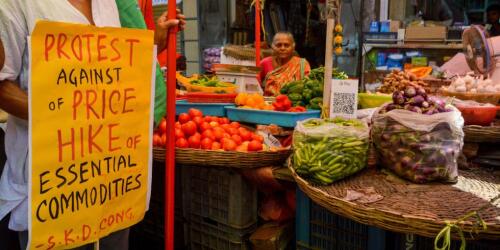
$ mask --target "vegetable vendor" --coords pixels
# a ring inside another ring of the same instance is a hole
[[[283,86],[290,82],[296,81],[301,79],[308,75],[311,69],[309,64],[306,59],[294,56],[295,47],[295,43],[292,33],[282,31],[275,34],[272,44],[273,55],[262,60],[260,65],[261,71],[260,79],[264,88],[264,95],[269,96],[276,96],[280,94],[280,91]]]

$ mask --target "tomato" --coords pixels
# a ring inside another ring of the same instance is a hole
[[[262,143],[256,140],[252,140],[248,145],[248,151],[260,151],[264,148],[263,147]]]
[[[202,137],[200,133],[196,132],[196,133],[191,136],[198,138],[201,142]]]
[[[284,95],[279,95],[275,98],[276,102],[282,102],[287,99],[288,99],[288,96]]]
[[[187,140],[184,138],[179,138],[178,140],[177,138],[175,145],[177,146],[175,147],[182,148],[188,148],[189,146],[188,140]]]
[[[161,144],[161,136],[159,134],[155,133],[153,137],[153,146],[160,146]]]
[[[231,135],[228,133],[223,133],[223,138],[231,138]]]
[[[237,129],[240,127],[240,123],[238,122],[232,122],[231,121],[230,126]]]
[[[181,113],[180,115],[179,113],[178,120],[180,123],[181,124],[187,123],[187,122],[191,120],[191,117],[186,113]]]
[[[230,130],[228,129],[232,127],[228,124],[223,124],[219,126],[222,128],[227,132]]]
[[[210,121],[211,123],[211,116],[206,116],[202,118],[204,119],[204,121],[209,123]]]
[[[221,124],[228,124],[230,123],[229,119],[225,117],[222,117],[218,119],[218,122]]]
[[[198,126],[201,133],[202,132],[204,131],[212,128],[208,122],[205,121],[201,123],[202,124]]]
[[[204,131],[203,131],[202,135],[201,133],[202,138],[208,138],[212,140],[212,141],[216,140],[215,134],[214,134],[213,130],[209,129]]]
[[[222,129],[222,131],[218,129],[214,129],[213,131],[214,131],[213,133],[215,137],[216,140],[219,141],[223,138],[224,138],[224,133]]]
[[[175,128],[181,129],[181,123],[177,121],[175,124]]]
[[[201,148],[204,149],[210,149],[212,148],[212,144],[214,142],[209,138],[205,138],[201,140]]]
[[[234,128],[230,127],[232,128],[229,128],[227,132],[231,135],[239,135],[239,133],[238,129]]]
[[[243,143],[236,148],[236,151],[243,152],[248,152],[248,141],[247,143]]]
[[[213,142],[211,148],[213,150],[220,150],[221,148],[221,144],[218,142]]]
[[[242,139],[239,135],[235,134],[234,133],[231,137],[232,140],[238,145],[242,144]]]
[[[219,125],[219,123],[214,121],[212,121],[209,123],[212,128],[220,126]]]
[[[161,140],[160,145],[161,147],[165,147],[166,145],[167,137],[166,139],[166,134],[162,134],[161,136]]]
[[[234,141],[230,139],[226,139],[226,141],[225,139],[222,146],[224,150],[229,151],[233,151],[235,150],[237,146],[235,142]]]
[[[166,133],[167,127],[167,123],[165,119],[163,117],[159,125],[159,129],[161,133]]]
[[[196,133],[197,132],[197,128],[196,123],[192,121],[188,121],[187,123],[183,124],[182,124],[181,128],[184,133],[186,136],[190,136]]]
[[[199,109],[191,108],[188,111],[188,113],[191,118],[192,119],[196,117],[203,117],[203,114]]]
[[[175,138],[177,139],[181,138],[185,138],[184,132],[180,129],[175,128]]]
[[[243,128],[240,128],[239,130],[239,134],[241,137],[243,141],[249,141],[252,139],[252,135],[251,132]]]
[[[264,142],[264,138],[261,136],[256,134],[252,134],[252,139],[258,141],[262,143]]]
[[[200,128],[201,125],[204,121],[202,117],[195,117],[191,120],[195,122],[198,128]]]
[[[189,137],[188,139],[189,147],[192,148],[196,148],[194,149],[200,148],[200,144],[201,142],[199,137],[192,135],[194,136]]]
[[[219,122],[219,118],[215,116],[211,116],[211,122]]]

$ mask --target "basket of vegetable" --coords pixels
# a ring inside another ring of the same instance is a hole
[[[236,168],[251,168],[268,166],[273,165],[282,165],[291,153],[291,149],[282,147],[279,143],[276,143],[275,138],[265,134],[258,133],[247,127],[242,126],[237,122],[231,122],[227,117],[204,116],[200,110],[192,108],[187,112],[179,114],[175,127],[176,162],[183,165],[195,165]],[[165,161],[166,133],[167,129],[166,121],[162,120],[159,125],[153,136],[153,158],[158,161]]]
[[[491,79],[487,79],[475,78],[469,75],[454,79],[450,86],[441,88],[441,93],[446,96],[454,97],[463,100],[473,100],[482,103],[490,103],[494,105],[498,105],[500,98],[500,83],[494,83]]]
[[[387,74],[383,81],[383,84],[378,88],[378,92],[382,93],[391,94],[395,91],[404,91],[407,87],[422,88],[428,93],[432,93],[428,83],[421,79],[420,79],[413,74],[408,72],[397,70],[393,70],[391,73]]]
[[[447,105],[440,99],[428,97],[425,91],[421,88],[408,87],[405,91],[396,91],[393,95],[393,103],[388,104],[377,110],[372,118],[372,139],[381,163],[385,167],[390,169],[398,175],[413,182],[420,183],[435,181],[455,182],[457,178],[457,160],[462,148],[464,135],[462,129],[464,121],[459,111],[451,105]]]
[[[298,123],[295,129],[293,140],[293,150],[292,165],[295,171],[302,177],[322,185],[329,185],[336,181],[351,175],[361,170],[366,167],[369,144],[369,129],[366,124],[358,120],[348,120],[341,118],[334,118],[332,119],[309,119]]]
[[[194,75],[190,77],[185,77],[179,72],[177,72],[176,77],[177,81],[189,92],[217,93],[224,94],[236,93],[236,86],[234,83],[222,82],[215,76],[207,77],[209,76],[202,76]]]

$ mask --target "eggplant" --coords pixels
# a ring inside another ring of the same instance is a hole
[[[414,97],[417,93],[416,89],[413,87],[407,87],[404,92],[405,97],[410,98]]]
[[[425,101],[424,97],[421,96],[421,95],[417,95],[413,97],[410,101],[411,104],[414,105],[421,106]]]
[[[404,104],[405,102],[403,94],[401,92],[395,91],[397,92],[394,92],[392,97],[394,105],[395,104]]]

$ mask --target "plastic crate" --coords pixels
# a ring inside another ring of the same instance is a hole
[[[177,101],[176,102],[176,114],[178,115],[182,113],[187,113],[190,108],[194,108],[198,109],[202,111],[204,115],[216,116],[220,116],[222,117],[226,116],[226,111],[225,107],[235,107],[234,103],[189,103],[185,100],[179,100]]]
[[[409,250],[423,250],[434,249],[434,239],[416,235],[414,234],[405,234],[386,231],[386,249],[391,250],[398,250],[402,249]],[[466,247],[467,250],[493,250],[500,249],[500,241],[492,241],[483,240],[479,241],[468,241]],[[451,250],[460,250],[460,241],[455,240],[451,242]]]
[[[305,112],[283,112],[263,110],[250,109],[231,107],[226,107],[227,113],[228,118],[233,121],[237,121],[249,123],[256,124],[268,125],[273,124],[284,127],[295,127],[297,122],[310,118],[320,118],[320,110],[309,110]]]
[[[385,250],[385,232],[380,229],[362,224],[356,222],[332,213],[311,201],[301,190],[297,188],[296,202],[297,206],[296,223],[296,245],[297,249],[317,249],[340,250]]]
[[[191,250],[245,250],[250,249],[249,238],[250,235],[256,228],[257,223],[247,228],[239,229],[231,227],[219,222],[198,216],[194,215],[190,217],[189,228],[190,235],[189,236],[190,241],[189,244]]]
[[[240,174],[231,169],[223,169],[210,167],[188,166],[182,166],[183,184],[182,192],[184,211],[187,218],[197,216],[224,224],[233,228],[240,229],[247,228],[253,225],[257,222],[257,191],[255,187],[247,182]]]
[[[131,227],[129,241],[129,246],[130,250],[140,250],[147,246],[149,250],[164,249],[164,232],[165,200],[164,192],[165,167],[164,162],[153,162],[152,175],[151,196],[149,205],[149,209],[146,213],[142,221]],[[175,205],[175,217],[174,221],[175,235],[175,249],[186,249],[188,242],[188,224],[185,218],[182,203],[182,192],[180,191],[182,187],[182,174],[178,168],[176,174],[175,186],[176,190]]]

